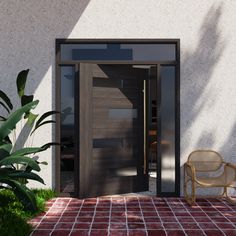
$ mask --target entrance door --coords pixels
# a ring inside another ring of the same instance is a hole
[[[79,197],[86,197],[142,191],[148,190],[148,176],[146,173],[144,145],[144,81],[148,76],[146,70],[141,70],[130,65],[107,65],[89,64],[81,63],[79,70],[80,75],[79,82],[79,163]]]

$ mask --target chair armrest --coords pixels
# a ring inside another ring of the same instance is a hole
[[[231,181],[235,181],[236,179],[236,165],[231,163],[225,163],[225,168],[224,166],[226,176],[227,178],[227,180]]]
[[[236,164],[229,163],[225,163],[225,165],[232,168],[236,170]]]
[[[194,179],[196,179],[196,173],[194,165],[190,164],[192,163],[186,162],[184,165],[184,167],[186,174],[190,177]]]

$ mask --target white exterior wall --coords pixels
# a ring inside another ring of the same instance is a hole
[[[236,29],[236,0],[220,0],[151,0],[147,1],[139,0],[47,0],[1,0],[0,5],[0,87],[13,97],[16,105],[15,79],[18,72],[23,69],[30,68],[29,81],[27,88],[28,93],[35,93],[35,97],[41,99],[37,112],[42,112],[55,108],[55,38],[89,38],[93,39],[100,38],[127,38],[144,39],[179,38],[181,47],[181,160],[181,169],[189,153],[196,149],[213,149],[221,153],[227,161],[236,161]],[[55,186],[55,154],[50,150],[40,155],[41,160],[45,160],[50,164],[42,169],[41,174],[49,188]],[[52,140],[54,135],[52,127],[48,125],[40,130],[34,144],[38,145]]]

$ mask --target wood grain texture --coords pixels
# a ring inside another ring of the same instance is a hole
[[[82,196],[89,197],[110,194],[114,194],[146,190],[147,186],[147,179],[144,175],[143,166],[143,160],[144,156],[143,143],[144,116],[143,111],[143,79],[147,76],[144,69],[141,71],[126,65],[97,65],[89,64],[81,67],[80,78],[82,78],[84,84],[83,97],[80,102],[83,103],[81,112],[85,112],[85,114],[81,114],[82,118],[87,120],[80,124],[81,129],[86,135],[80,134],[81,139],[84,138],[88,140],[80,141],[80,145],[85,145],[82,149],[80,159],[81,170],[80,179],[80,185]],[[132,114],[132,109],[136,109],[137,114],[132,118],[128,113]],[[117,109],[117,118],[114,112],[111,117],[111,109]],[[92,138],[94,141],[94,147],[90,146]],[[124,115],[118,115],[119,111],[124,113]],[[93,186],[92,189],[85,185]],[[125,109],[129,109],[127,115]],[[90,94],[89,99],[86,93]],[[86,151],[90,155],[85,155]],[[117,85],[117,88],[111,86]],[[86,168],[82,169],[85,164]],[[129,169],[133,169],[130,173]],[[111,82],[116,79],[116,82]],[[91,86],[90,88],[85,86]]]

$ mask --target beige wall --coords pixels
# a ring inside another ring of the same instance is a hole
[[[31,80],[26,89],[30,92],[35,92],[35,96],[40,99],[40,106],[38,112],[54,108],[55,104],[55,38],[180,38],[181,46],[181,167],[191,150],[205,148],[217,150],[229,161],[236,161],[236,42],[236,33],[235,29],[236,15],[236,1],[232,0],[219,1],[215,0],[151,0],[147,1],[139,0],[68,0],[27,0],[9,0],[0,2],[0,69],[1,73],[0,87],[15,97],[14,82],[18,71],[27,68],[31,69],[29,76]],[[54,173],[54,166],[55,154],[48,151],[39,158],[49,161],[49,165],[43,168],[42,174],[48,186],[54,186],[55,182]],[[50,141],[53,135],[53,131],[49,125],[41,130],[35,144]]]

